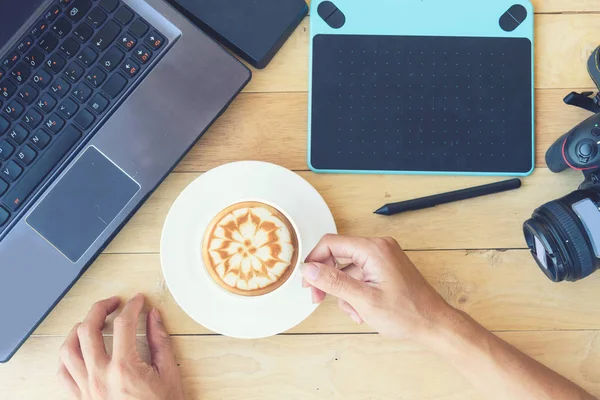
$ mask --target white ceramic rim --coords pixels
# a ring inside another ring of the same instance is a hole
[[[301,287],[302,278],[297,267],[291,277],[278,289],[264,296],[250,297],[235,295],[220,287],[209,275],[204,265],[201,248],[203,238],[208,225],[218,213],[229,205],[244,201],[259,201],[281,210],[295,226],[300,245],[299,261],[303,260],[324,234],[337,232],[333,217],[327,205],[321,196],[310,184],[297,174],[277,165],[254,161],[243,161],[223,165],[204,174],[191,183],[176,199],[167,216],[161,238],[161,262],[164,277],[168,287],[176,301],[187,314],[199,323],[214,332],[237,338],[258,338],[272,336],[291,329],[309,316],[318,307],[311,302],[310,290]]]

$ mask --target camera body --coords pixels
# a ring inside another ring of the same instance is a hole
[[[558,173],[569,168],[583,172],[584,181],[577,190],[560,199],[549,202],[534,211],[532,217],[524,223],[523,228],[527,244],[538,265],[548,278],[556,282],[565,281],[575,281],[585,278],[600,268],[600,93],[591,98],[592,92],[580,93],[571,92],[565,99],[565,103],[583,108],[595,113],[556,141],[546,152],[546,163],[552,172]],[[588,71],[600,90],[600,47],[593,52],[588,62]]]
[[[595,114],[558,139],[548,150],[546,154],[546,163],[551,171],[557,173],[570,168],[584,172],[584,174],[600,169],[600,114]]]
[[[546,162],[550,170],[557,173],[569,168],[582,171],[588,180],[588,172],[600,168],[600,92],[592,99],[593,92],[586,92],[582,93],[572,92],[563,100],[566,104],[583,108],[594,114],[557,140],[549,149],[546,154]],[[600,46],[589,57],[587,65],[588,73],[600,91]]]

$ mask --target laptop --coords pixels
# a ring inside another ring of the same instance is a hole
[[[1,3],[0,46],[0,322],[0,363],[8,360],[178,162],[225,109],[252,77],[250,71],[162,0],[21,0]]]

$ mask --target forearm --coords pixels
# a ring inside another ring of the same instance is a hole
[[[446,311],[434,328],[426,335],[425,343],[433,350],[448,360],[479,390],[491,399],[570,399],[596,399],[594,397],[570,381],[524,354],[488,331],[464,313],[452,309]]]

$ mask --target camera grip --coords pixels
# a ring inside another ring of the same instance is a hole
[[[545,158],[547,166],[552,172],[557,173],[569,168],[569,164],[565,160],[563,150],[564,143],[569,135],[569,133],[562,136],[547,150]]]

